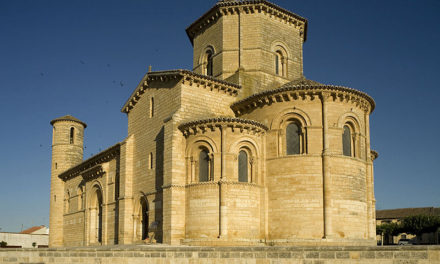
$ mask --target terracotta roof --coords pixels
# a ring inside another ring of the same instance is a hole
[[[46,226],[43,225],[39,226],[35,226],[27,229],[20,232],[20,234],[31,234],[45,227]]]
[[[85,129],[87,127],[86,123],[85,123],[78,119],[70,115],[66,115],[61,117],[60,117],[52,120],[50,123],[52,126],[55,122],[60,121],[71,121],[79,123],[83,125]]]
[[[409,216],[420,215],[435,215],[440,216],[440,208],[430,207],[423,207],[421,208],[405,208],[397,209],[377,210],[376,213],[376,219],[401,219]]]

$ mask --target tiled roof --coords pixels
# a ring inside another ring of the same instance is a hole
[[[121,143],[118,143],[106,149],[84,161],[78,164],[73,167],[68,169],[60,174],[59,175],[58,177],[64,181],[65,181],[72,178],[77,176],[78,175],[99,164],[101,164],[110,160],[119,155],[120,151],[120,147]]]
[[[212,91],[222,91],[232,96],[236,96],[241,88],[241,86],[237,84],[214,78],[210,76],[199,74],[189,70],[179,69],[175,70],[159,71],[153,72],[149,72],[143,77],[141,81],[137,87],[130,96],[122,108],[120,112],[128,113],[137,103],[140,97],[145,91],[149,86],[149,82],[159,81],[176,80],[185,80],[190,83],[194,83],[201,84],[197,86],[200,87],[208,88]]]
[[[336,92],[343,92],[354,95],[361,98],[365,99],[369,104],[371,108],[370,113],[374,110],[375,106],[375,102],[370,96],[363,92],[350,88],[342,86],[328,85],[324,84],[314,81],[302,77],[285,84],[276,89],[266,90],[252,95],[236,102],[231,105],[232,110],[237,113],[241,112],[240,108],[246,108],[247,106],[255,104],[255,102],[261,102],[263,97],[270,97],[279,94],[291,92],[296,92],[307,91],[313,94],[316,94],[323,91]]]
[[[219,1],[209,10],[199,18],[190,25],[186,30],[188,36],[192,44],[195,37],[199,32],[201,32],[214,21],[216,21],[221,15],[222,17],[222,12],[218,12],[221,8],[225,9],[226,7],[229,11],[225,13],[227,13],[235,11],[234,7],[247,6],[248,8],[254,6],[260,11],[262,10],[289,23],[292,22],[296,24],[301,26],[303,32],[302,35],[304,42],[306,41],[307,27],[307,19],[306,19],[275,4],[265,0],[228,0],[226,1]]]
[[[398,209],[378,210],[376,212],[376,219],[401,219],[409,216],[420,215],[433,215],[440,216],[440,208],[430,207],[423,207],[421,208],[402,208]]]
[[[307,79],[303,77],[298,79],[297,79],[283,85],[280,88],[295,86],[324,86],[324,84],[311,80]]]
[[[43,225],[39,226],[35,226],[27,229],[20,232],[20,234],[31,234],[45,227],[46,226]]]
[[[61,117],[60,117],[52,120],[50,123],[52,126],[55,122],[60,121],[70,121],[77,122],[81,124],[86,128],[87,126],[85,123],[78,119],[70,115],[66,115]]]

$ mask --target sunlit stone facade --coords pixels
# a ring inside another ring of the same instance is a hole
[[[128,116],[128,136],[122,141],[83,162],[83,139],[85,123],[69,115],[53,120],[53,139],[50,226],[50,246],[71,246],[125,244],[153,242],[194,245],[371,245],[375,243],[375,205],[373,181],[373,161],[378,154],[370,149],[369,117],[375,106],[373,99],[364,93],[347,87],[327,85],[306,79],[303,74],[303,45],[306,39],[307,20],[264,0],[248,1],[220,1],[186,29],[194,50],[194,69],[148,72],[121,109]]]

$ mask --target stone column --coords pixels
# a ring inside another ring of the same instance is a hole
[[[329,142],[328,123],[327,117],[328,107],[328,102],[330,99],[330,93],[326,92],[322,92],[321,96],[322,106],[322,114],[323,136],[323,141],[322,164],[322,169],[323,181],[322,179],[323,187],[323,238],[330,238],[332,233],[332,229],[331,206],[331,177],[329,169],[329,150],[330,146]]]
[[[221,147],[221,171],[219,185],[219,238],[223,237],[227,235],[227,225],[226,212],[227,208],[226,207],[226,203],[225,188],[226,186],[224,182],[226,180],[225,173],[225,147],[226,127],[221,126],[223,127],[220,127],[221,139],[221,143],[220,141]]]
[[[366,221],[367,227],[367,237],[371,239],[375,239],[376,234],[375,229],[375,208],[373,200],[374,200],[373,176],[373,160],[371,156],[370,141],[369,115],[369,109],[365,109],[365,113],[364,117],[365,121],[365,139],[366,173],[366,190],[367,212],[367,217]]]

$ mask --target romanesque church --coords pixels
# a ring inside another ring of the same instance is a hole
[[[186,29],[193,51],[193,70],[148,71],[120,109],[128,117],[128,134],[126,138],[87,160],[83,160],[83,142],[86,123],[69,115],[52,120],[53,132],[50,204],[50,247],[126,244],[139,244],[150,242],[178,245],[371,245],[375,243],[375,206],[373,172],[373,161],[378,154],[370,149],[369,117],[375,106],[374,100],[364,92],[341,86],[324,84],[307,79],[303,76],[303,46],[307,38],[307,20],[266,0],[224,1],[218,2]]]

